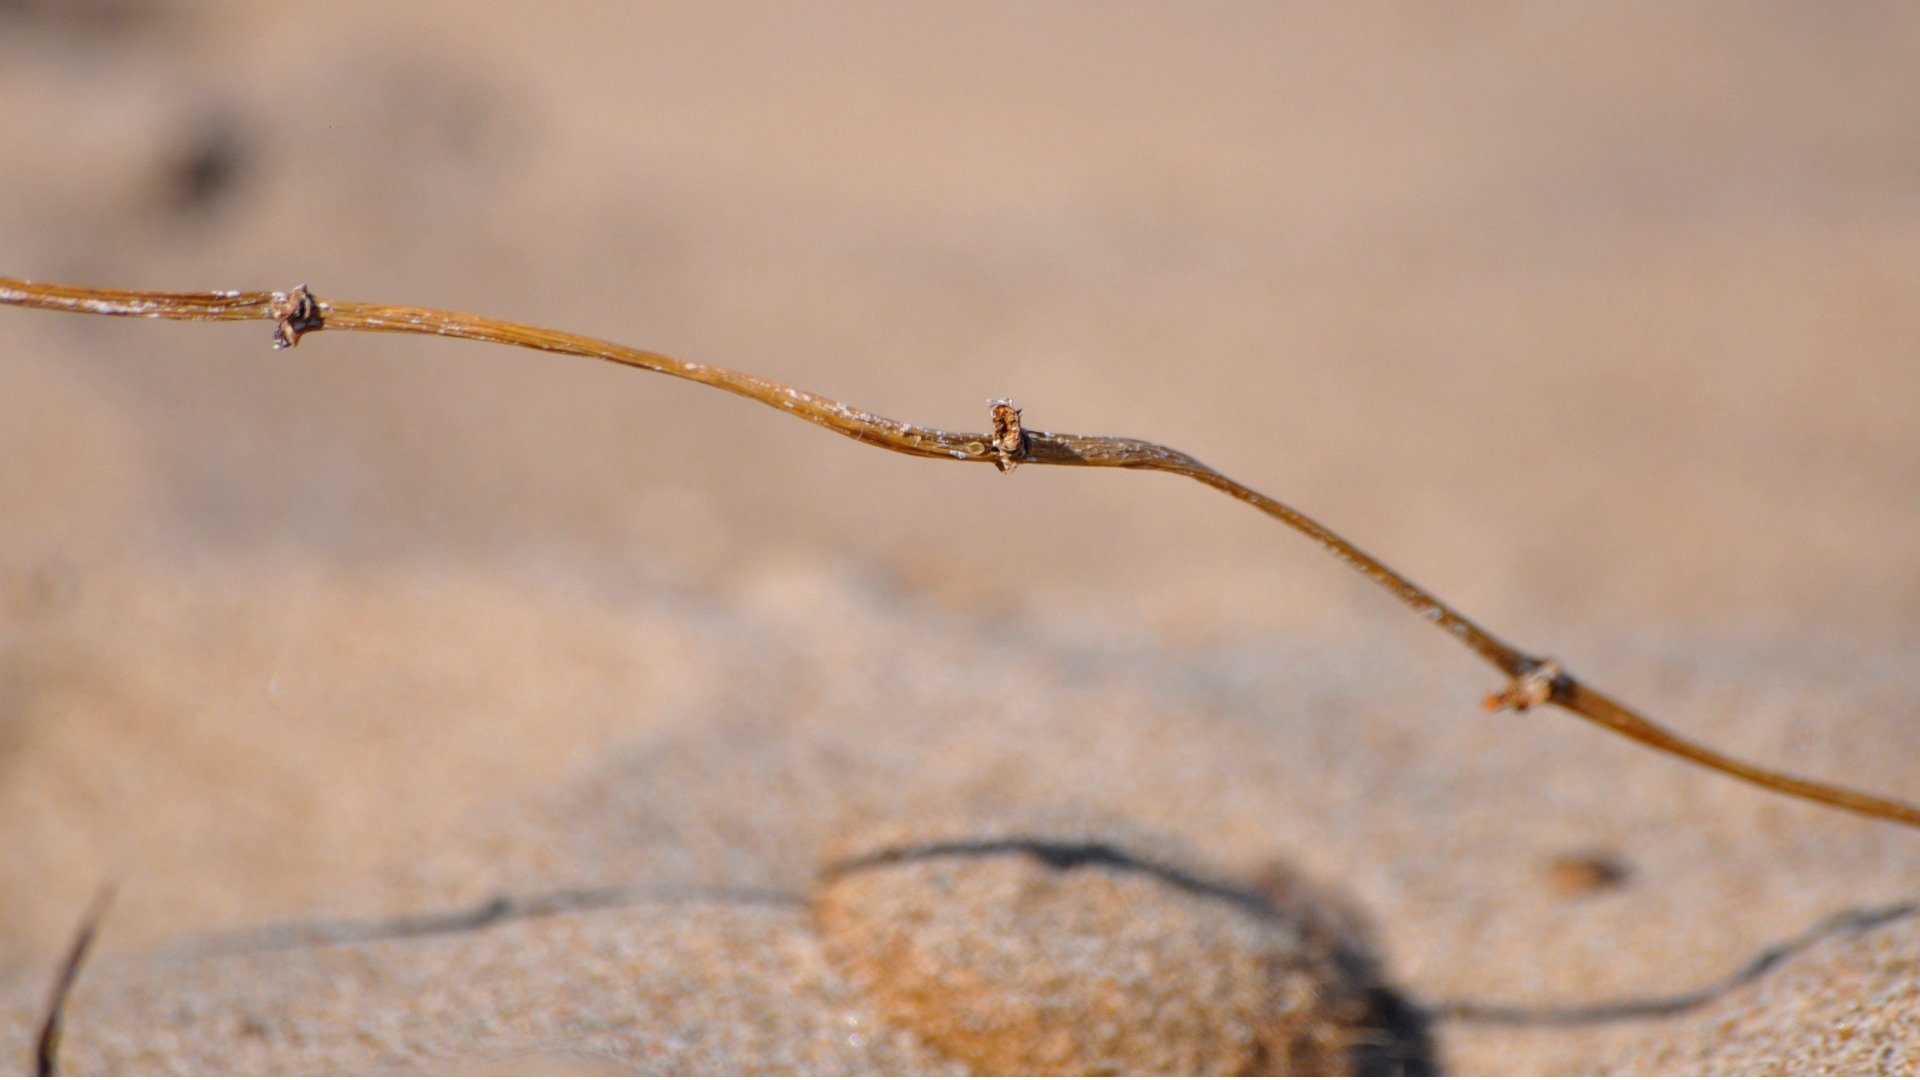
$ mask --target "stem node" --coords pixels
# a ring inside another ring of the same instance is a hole
[[[304,333],[324,328],[324,321],[319,301],[313,295],[306,284],[301,284],[288,293],[274,293],[269,313],[277,323],[273,338],[273,347],[277,350],[293,348]]]
[[[1524,712],[1554,700],[1556,691],[1571,681],[1556,660],[1525,661],[1521,671],[1512,678],[1507,688],[1484,699],[1483,705],[1490,713],[1511,709],[1517,712]]]
[[[1010,399],[997,399],[990,402],[992,445],[998,456],[996,467],[1003,473],[1011,472],[1022,462],[1026,460],[1029,452],[1029,442],[1021,420],[1022,412]]]

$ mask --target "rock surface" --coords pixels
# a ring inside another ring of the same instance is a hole
[[[1338,959],[1344,948],[1311,913],[1283,912],[1253,889],[1219,881],[1110,824],[988,818],[925,824],[874,837],[828,868],[813,914],[829,950],[884,1015],[983,1074],[1338,1074],[1359,1068],[1355,1045],[1366,1041],[1370,987]]]

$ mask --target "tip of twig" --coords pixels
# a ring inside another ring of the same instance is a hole
[[[1512,680],[1506,688],[1484,699],[1483,706],[1489,713],[1510,709],[1520,713],[1544,704],[1552,699],[1554,688],[1565,676],[1558,661],[1544,660],[1532,663]]]
[[[278,321],[273,338],[273,347],[277,350],[294,347],[302,335],[309,331],[321,329],[323,324],[319,303],[304,283],[287,293],[275,293],[270,312]]]
[[[1026,459],[1028,451],[1028,440],[1021,421],[1022,411],[1009,399],[995,399],[989,403],[991,412],[992,445],[998,455],[997,468],[1004,473],[1010,472]]]
[[[54,984],[36,1042],[36,1076],[47,1077],[58,1075],[58,1054],[64,1023],[66,1004],[79,973],[114,896],[114,886],[105,883],[96,893],[81,922]]]

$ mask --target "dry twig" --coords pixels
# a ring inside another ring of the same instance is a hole
[[[109,884],[101,888],[90,904],[80,924],[51,991],[36,1043],[36,1075],[42,1077],[58,1076],[58,1055],[64,1028],[66,1004],[112,899],[114,890]]]
[[[1388,591],[1510,678],[1508,687],[1485,700],[1490,710],[1554,704],[1637,742],[1769,790],[1884,820],[1920,828],[1920,806],[1749,764],[1670,732],[1565,672],[1557,662],[1520,651],[1314,519],[1211,468],[1181,451],[1139,439],[1054,433],[1024,428],[1019,410],[1005,400],[992,402],[991,433],[953,432],[903,423],[757,376],[531,325],[439,310],[317,298],[303,285],[289,292],[166,293],[60,285],[0,277],[0,303],[69,312],[193,321],[265,320],[275,323],[274,347],[291,348],[305,334],[321,330],[394,332],[454,337],[598,359],[687,379],[756,400],[861,442],[904,454],[992,464],[1005,473],[1022,464],[1126,468],[1180,474],[1226,493],[1285,523]]]

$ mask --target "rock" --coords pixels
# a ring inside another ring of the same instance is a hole
[[[829,953],[884,1016],[982,1073],[1082,1073],[1337,1073],[1353,1071],[1359,1046],[1370,1039],[1371,988],[1327,928],[1338,921],[1276,904],[1264,893],[1204,873],[1163,842],[1096,820],[1057,817],[1019,821],[967,819],[871,834],[827,869],[815,897],[814,916]]]

